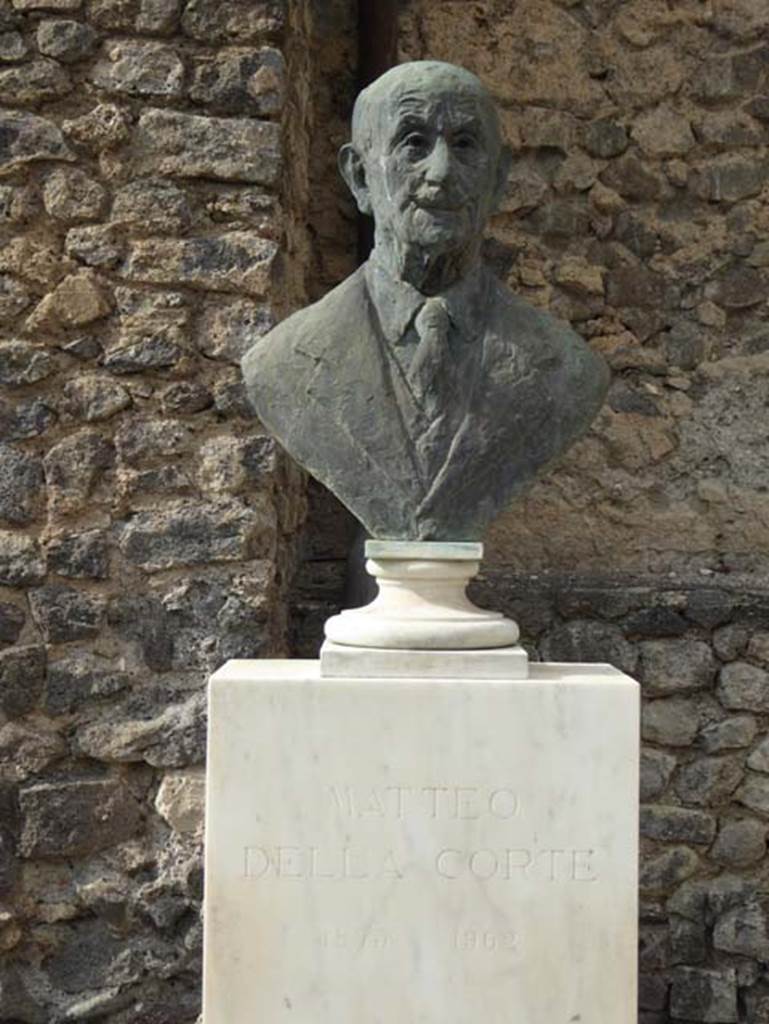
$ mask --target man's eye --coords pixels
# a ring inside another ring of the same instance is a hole
[[[453,142],[453,147],[462,151],[468,151],[475,148],[475,139],[471,136],[467,135],[463,135],[455,138]]]
[[[427,137],[418,132],[411,132],[403,138],[403,143],[408,149],[419,150],[427,148]]]

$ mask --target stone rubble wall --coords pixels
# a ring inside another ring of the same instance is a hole
[[[305,481],[250,416],[240,381],[239,358],[272,324],[350,270],[355,249],[355,218],[328,170],[352,101],[356,45],[354,4],[341,0],[320,4],[274,0],[0,0],[0,957],[0,1021],[36,1024],[76,1021],[117,1024],[189,1024],[199,1014],[205,681],[228,658],[287,654],[287,591],[305,507]]]
[[[264,435],[245,406],[237,365],[240,354],[279,317],[325,292],[354,266],[356,220],[333,166],[355,92],[356,11],[349,0],[0,0],[0,1022],[11,1024],[192,1024],[199,1010],[205,677],[229,657],[316,653],[322,620],[340,603],[354,524],[322,489],[311,485],[305,526],[305,481]],[[568,319],[610,361],[615,375],[609,402],[591,434],[492,529],[478,599],[517,617],[535,657],[610,661],[641,679],[644,690],[642,972],[640,1020],[769,1024],[769,753],[769,538],[767,408],[769,12],[759,0],[402,0],[401,58],[438,57],[476,69],[498,97],[516,161],[504,208],[494,223],[487,256],[516,291]]]

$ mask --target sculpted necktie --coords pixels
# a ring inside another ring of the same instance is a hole
[[[414,354],[408,373],[409,381],[418,400],[432,412],[433,408],[439,414],[452,399],[453,368],[449,344],[450,317],[444,300],[439,297],[431,297],[426,300],[415,319],[414,325],[420,340]]]

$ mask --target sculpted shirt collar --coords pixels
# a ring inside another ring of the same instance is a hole
[[[378,258],[375,249],[365,265],[366,281],[384,334],[390,344],[397,344],[402,341],[418,312],[428,297],[403,280],[394,277]],[[470,340],[478,334],[483,319],[486,278],[482,264],[478,262],[468,274],[438,296],[445,302],[451,320],[465,340]]]

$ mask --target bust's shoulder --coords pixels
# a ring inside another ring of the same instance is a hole
[[[308,385],[320,363],[336,367],[343,363],[343,352],[357,328],[359,332],[367,301],[363,268],[359,269],[317,302],[289,316],[256,342],[243,357],[241,365],[244,381],[250,402],[265,425],[282,438],[296,426],[292,424],[301,408]]]
[[[315,354],[344,335],[350,322],[359,323],[367,301],[364,268],[360,267],[318,301],[292,314],[278,324],[254,345],[243,361],[245,373],[250,362],[257,360],[262,363],[278,360],[282,364],[291,352]]]
[[[534,306],[516,294],[489,271],[489,314],[490,326],[511,339],[511,343],[519,343],[526,338],[537,344],[551,339],[558,344],[567,339],[581,339],[566,322],[558,319],[548,312]]]
[[[497,350],[502,358],[508,357],[503,352],[546,374],[551,387],[556,390],[562,386],[572,388],[577,387],[602,399],[608,387],[609,377],[608,367],[602,357],[594,351],[569,323],[527,302],[493,277],[490,294],[488,328],[496,341]]]

